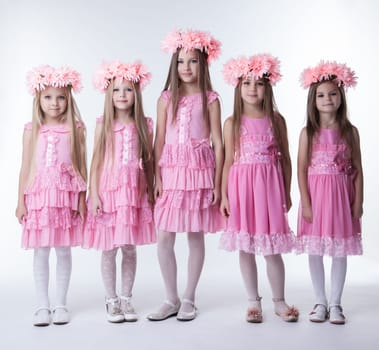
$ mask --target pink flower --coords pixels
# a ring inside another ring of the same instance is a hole
[[[131,81],[131,82],[140,84],[140,88],[143,89],[149,82],[151,78],[151,73],[147,69],[142,63],[138,61],[133,63],[124,64],[117,60],[107,63],[102,63],[101,65],[95,74],[93,79],[94,87],[101,92],[106,92],[107,89],[110,83],[113,79],[118,79]]]
[[[281,77],[280,71],[279,69],[280,63],[278,59],[269,54],[258,54],[248,58],[244,57],[229,60],[224,66],[223,71],[224,78],[226,82],[236,87],[240,78],[245,78],[250,76],[255,80],[259,79],[264,78],[268,79],[271,85],[275,85],[279,81]]]
[[[34,96],[37,91],[43,91],[47,86],[58,87],[64,87],[71,86],[75,92],[79,92],[82,87],[79,73],[69,67],[63,67],[55,68],[48,65],[36,67],[27,73],[27,86],[30,93]]]
[[[353,71],[344,64],[340,64],[335,61],[321,61],[317,66],[310,68],[306,68],[301,74],[300,79],[301,85],[305,88],[309,88],[312,84],[324,81],[332,80],[336,82],[338,86],[351,87],[357,85],[357,78],[354,71]]]
[[[220,53],[221,43],[212,37],[209,33],[201,31],[195,31],[189,30],[185,31],[175,30],[170,32],[162,42],[161,47],[163,51],[169,53],[174,54],[177,50],[182,48],[186,51],[197,49],[208,54],[208,63],[214,60],[218,57]]]

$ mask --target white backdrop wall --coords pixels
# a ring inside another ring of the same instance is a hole
[[[82,74],[84,90],[75,96],[88,130],[88,154],[91,158],[95,120],[103,111],[103,96],[93,89],[92,76],[97,66],[104,60],[119,59],[126,62],[141,59],[152,71],[152,82],[143,93],[146,114],[155,119],[156,102],[166,78],[170,57],[160,51],[160,42],[169,31],[175,28],[208,30],[222,42],[222,56],[210,67],[214,88],[221,95],[223,120],[232,113],[233,89],[223,81],[221,71],[223,63],[231,57],[269,52],[280,58],[283,77],[274,90],[277,103],[288,124],[290,148],[293,164],[292,196],[294,205],[289,215],[291,228],[296,231],[297,208],[299,201],[296,177],[296,160],[298,137],[305,115],[306,92],[300,88],[298,80],[300,73],[305,67],[316,64],[321,59],[333,59],[346,63],[355,70],[359,78],[357,87],[348,91],[348,103],[351,120],[360,130],[365,183],[363,230],[364,254],[379,263],[378,243],[378,154],[379,147],[376,84],[379,80],[378,72],[375,67],[379,59],[377,47],[379,4],[374,0],[327,0],[309,1],[299,0],[277,1],[270,0],[262,1],[251,0],[219,1],[196,0],[175,2],[171,0],[108,1],[98,0],[86,1],[0,0],[0,98],[1,114],[0,159],[1,163],[0,180],[1,191],[0,212],[1,227],[0,240],[0,283],[3,287],[10,277],[22,279],[25,273],[31,278],[30,269],[22,266],[31,265],[31,256],[20,249],[21,229],[14,215],[17,202],[18,175],[21,158],[21,144],[23,124],[31,119],[32,98],[25,89],[25,75],[30,68],[40,64],[69,65],[75,68]],[[76,263],[86,264],[86,259],[97,261],[98,255],[92,252],[78,252]],[[155,247],[151,247],[147,256],[151,264],[156,265]],[[217,254],[217,250],[208,249],[208,257]],[[155,266],[151,273],[159,273]],[[178,244],[179,251],[186,246]]]

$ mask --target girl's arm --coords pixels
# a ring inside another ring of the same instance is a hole
[[[155,204],[154,203],[154,193],[153,189],[154,177],[154,166],[153,145],[153,132],[149,133],[148,132],[149,151],[151,155],[151,158],[147,164],[147,172],[150,176],[147,176],[148,196],[148,200],[151,205]]]
[[[224,122],[224,132],[225,154],[225,159],[222,173],[221,194],[221,201],[220,210],[223,216],[230,216],[230,211],[228,197],[228,189],[227,191],[229,173],[230,169],[234,162],[234,139],[233,120],[231,116]]]
[[[165,141],[166,125],[167,113],[167,103],[162,96],[158,99],[157,108],[157,116],[156,131],[154,147],[154,161],[155,175],[154,198],[156,199],[161,196],[162,192],[162,184],[161,173],[160,168],[158,164],[162,154],[163,148]]]
[[[81,174],[85,174],[85,181],[87,178],[86,155],[86,141],[85,130],[84,126],[82,126],[77,129],[79,138],[79,142],[81,146],[81,159],[80,157],[81,162],[80,166],[81,166],[80,172]],[[77,215],[78,213],[83,221],[84,220],[87,213],[86,198],[86,191],[83,191],[79,193],[78,207]]]
[[[98,145],[100,141],[100,138],[103,125],[102,123],[97,123],[95,130],[95,136],[94,140],[93,155],[90,170],[90,179],[89,194],[91,198],[91,211],[94,216],[102,211],[102,206],[98,191],[98,185],[99,163],[99,155],[96,156],[96,152],[98,151]]]
[[[353,218],[358,219],[362,216],[363,212],[363,173],[361,159],[360,140],[358,131],[354,126],[353,130],[354,146],[354,151],[352,160],[352,164],[356,171],[356,175],[354,180],[355,192],[355,196],[353,204],[352,212]]]
[[[279,118],[279,130],[281,135],[282,141],[282,148],[283,146],[282,152],[283,152],[281,164],[282,164],[285,192],[286,206],[288,212],[292,206],[291,193],[292,166],[290,157],[288,141],[287,130],[286,124],[284,118]]]
[[[218,204],[221,198],[220,194],[221,182],[222,171],[224,160],[224,153],[222,141],[221,120],[220,104],[218,99],[217,99],[209,105],[208,108],[210,124],[211,139],[213,148],[215,153],[215,159],[216,163],[214,184],[213,197],[212,205]]]
[[[299,190],[300,190],[302,213],[303,218],[308,222],[312,222],[312,213],[311,200],[308,189],[308,139],[305,127],[303,128],[300,135],[297,164],[298,170],[297,170]]]
[[[16,216],[21,224],[23,220],[27,214],[27,210],[25,205],[24,194],[25,189],[28,179],[31,168],[32,149],[31,144],[32,134],[31,130],[25,129],[23,135],[23,141],[22,162],[21,167],[19,175],[18,198],[18,202],[16,210]]]

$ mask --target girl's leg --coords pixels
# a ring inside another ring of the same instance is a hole
[[[328,305],[325,289],[325,277],[323,260],[323,256],[313,255],[309,255],[309,266],[311,277],[313,287],[315,295],[316,300],[316,304]]]
[[[33,271],[35,286],[37,306],[37,309],[34,315],[33,325],[37,326],[46,326],[50,324],[50,306],[48,294],[49,276],[49,260],[50,248],[35,248],[34,250]]]
[[[50,248],[35,248],[34,251],[33,272],[34,276],[36,296],[37,308],[49,308],[50,306],[48,294],[49,276],[49,260]]]
[[[72,262],[71,247],[55,247],[57,259],[56,272],[56,305],[61,306],[65,306],[67,301],[67,296],[71,274],[72,268]]]
[[[243,251],[239,251],[239,255],[240,269],[244,284],[247,292],[248,300],[248,308],[246,318],[248,322],[258,323],[262,322],[262,318],[261,297],[259,296],[258,289],[257,268],[256,264],[255,255],[251,253],[247,253]]]
[[[103,282],[105,288],[106,298],[108,299],[117,297],[116,288],[116,257],[118,248],[114,248],[114,249],[102,252],[101,261],[101,271]]]
[[[158,259],[166,291],[166,300],[157,312],[152,313],[148,315],[148,319],[154,321],[158,321],[166,319],[177,314],[180,306],[180,301],[178,297],[177,284],[177,267],[174,247],[176,235],[174,232],[160,231],[158,234],[158,243],[157,245]]]
[[[327,306],[328,304],[326,296],[325,287],[325,276],[323,260],[322,256],[313,255],[309,255],[309,266],[311,277],[312,282],[315,295],[316,301],[315,305],[309,316],[310,321],[315,322],[324,322],[327,318]]]
[[[342,312],[341,301],[342,294],[345,282],[347,266],[347,257],[336,257],[332,259],[331,278],[331,284],[330,309],[330,322],[336,324],[345,324],[345,317]]]
[[[280,254],[271,255],[265,256],[266,264],[267,274],[270,284],[272,291],[275,313],[279,316],[285,321],[289,322],[293,322],[297,321],[299,312],[296,308],[288,306],[285,300],[285,270],[283,260]]]
[[[188,235],[189,257],[188,258],[188,272],[187,283],[182,302],[181,312],[193,312],[194,308],[194,303],[196,290],[198,283],[202,270],[204,263],[205,254],[204,233],[200,232],[189,232]]]
[[[346,277],[347,265],[347,257],[342,257],[338,258],[332,258],[331,277],[331,286],[330,305],[341,305],[341,299],[345,282]]]
[[[163,279],[165,285],[166,293],[167,300],[175,305],[179,300],[178,296],[177,283],[177,267],[176,258],[174,250],[174,246],[176,237],[176,234],[172,232],[161,231],[158,235],[158,258]]]
[[[69,314],[66,306],[68,289],[71,275],[72,265],[71,247],[56,247],[55,249],[57,258],[56,273],[56,305],[54,310],[53,319],[53,324],[65,324],[69,322]]]
[[[126,245],[121,247],[122,254],[121,277],[121,309],[124,315],[126,321],[137,321],[138,317],[131,302],[132,292],[133,287],[135,279],[136,271],[136,265],[137,261],[136,256],[136,247],[133,245]]]
[[[124,317],[123,313],[120,308],[120,300],[117,295],[116,290],[116,259],[118,247],[114,249],[102,252],[101,263],[101,270],[103,282],[105,288],[106,298],[106,302],[107,318],[109,322],[116,323],[124,321]]]

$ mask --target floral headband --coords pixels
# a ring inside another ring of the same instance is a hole
[[[94,79],[94,84],[95,88],[101,92],[105,92],[113,79],[121,79],[130,81],[134,83],[139,83],[142,90],[149,82],[151,77],[151,73],[147,69],[141,62],[137,62],[128,64],[121,63],[121,62],[117,60],[112,62],[107,63],[103,63],[99,68],[95,74]]]
[[[221,43],[212,37],[209,33],[201,31],[195,31],[189,30],[185,31],[175,30],[170,32],[163,41],[161,47],[163,51],[169,53],[174,54],[179,48],[183,48],[186,52],[194,49],[198,49],[202,52],[204,52],[208,55],[207,59],[208,63],[218,58],[221,50]]]
[[[252,77],[255,80],[264,78],[268,79],[270,84],[273,86],[280,80],[281,76],[279,68],[281,62],[276,58],[269,54],[258,54],[250,57],[242,57],[235,59],[230,59],[224,66],[222,71],[224,76],[225,81],[235,87],[237,86],[240,78]]]
[[[59,88],[71,86],[74,92],[79,92],[82,87],[79,73],[71,68],[66,66],[55,68],[46,64],[41,66],[35,67],[27,73],[26,81],[29,92],[34,96],[39,92],[45,89],[50,86]]]
[[[334,61],[321,61],[318,65],[312,68],[308,68],[303,71],[300,78],[301,85],[305,88],[309,88],[313,84],[319,82],[332,80],[336,82],[338,86],[353,87],[357,84],[357,78],[352,70],[344,64],[340,64]]]

